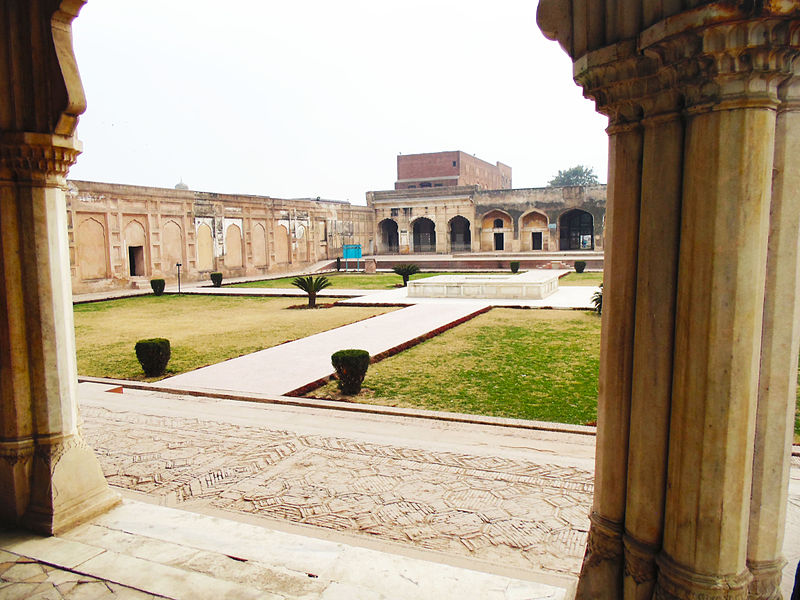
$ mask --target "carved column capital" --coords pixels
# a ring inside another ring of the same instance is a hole
[[[73,137],[33,133],[8,133],[0,136],[0,180],[31,183],[41,185],[65,185],[65,180],[70,167],[75,163],[82,150],[81,144]]]
[[[582,86],[586,97],[594,100],[598,111],[608,116],[613,124],[635,121],[645,118],[676,113],[685,108],[692,112],[747,107],[776,108],[780,102],[780,90],[783,83],[800,71],[800,25],[787,18],[766,18],[762,20],[714,24],[702,28],[679,31],[656,27],[643,33],[637,40],[627,40],[588,53],[576,61],[574,67],[574,80]]]

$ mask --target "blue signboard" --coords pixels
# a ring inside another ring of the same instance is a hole
[[[360,244],[344,244],[343,247],[343,258],[348,259],[358,259],[362,258],[362,248]]]

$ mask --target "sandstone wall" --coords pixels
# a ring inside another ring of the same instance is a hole
[[[79,181],[70,181],[67,195],[70,256],[73,292],[78,293],[130,286],[132,282],[146,283],[152,277],[163,277],[171,281],[177,277],[177,263],[181,263],[181,276],[184,281],[207,279],[211,271],[221,271],[226,278],[293,271],[315,262],[340,256],[342,243],[360,243],[367,254],[374,248],[375,213],[366,207],[353,206],[345,202],[306,200],[289,200],[258,196],[235,195]]]

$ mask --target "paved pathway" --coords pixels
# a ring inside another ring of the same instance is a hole
[[[447,562],[464,559],[462,566],[490,572],[505,569],[519,577],[545,572],[561,581],[578,573],[586,539],[593,486],[594,440],[591,436],[314,409],[186,397],[126,389],[123,395],[104,392],[109,386],[82,383],[79,389],[85,436],[97,453],[109,482],[163,505],[224,516],[381,550]],[[789,561],[783,581],[788,590],[800,551],[800,468],[793,464],[784,552]]]
[[[123,395],[104,392],[110,387],[86,383],[79,385],[85,438],[97,453],[110,484],[147,495],[162,505],[204,511],[212,510],[322,528],[362,543],[377,542],[379,549],[407,548],[478,560],[496,566],[570,576],[577,574],[584,550],[593,485],[593,436],[350,413],[338,411],[192,398],[126,389]]]
[[[178,390],[184,388],[232,391],[243,393],[287,394],[310,383],[332,375],[334,371],[330,361],[331,354],[341,349],[358,348],[366,350],[372,355],[387,351],[425,334],[475,314],[489,306],[484,300],[460,303],[421,304],[371,318],[328,331],[162,380],[160,386]]]

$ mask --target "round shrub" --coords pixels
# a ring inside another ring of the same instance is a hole
[[[341,392],[346,395],[354,395],[359,393],[370,362],[370,356],[368,352],[360,349],[346,349],[335,352],[331,357],[332,364],[336,371],[338,379],[338,386]]]
[[[159,296],[163,294],[165,287],[165,280],[160,278],[150,279],[150,284],[153,291],[156,296]]]
[[[510,264],[510,268],[512,273],[518,273],[520,266],[520,262],[518,261],[511,261]]]
[[[144,372],[147,377],[156,377],[164,374],[166,367],[171,355],[170,344],[169,340],[163,338],[142,339],[135,344],[135,352]]]
[[[575,261],[574,265],[576,273],[583,273],[585,269],[586,266],[586,262],[581,260],[577,260],[579,261]]]
[[[211,280],[214,287],[221,287],[223,276],[221,272],[212,272],[210,275]]]

